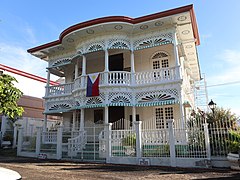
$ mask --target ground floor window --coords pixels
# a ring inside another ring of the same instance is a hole
[[[157,129],[163,129],[168,128],[167,120],[169,119],[173,119],[174,115],[173,117],[173,107],[169,106],[167,107],[160,107],[155,109],[156,126]]]

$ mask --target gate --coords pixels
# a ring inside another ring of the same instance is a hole
[[[104,162],[105,162],[105,158],[102,158],[99,152],[99,139],[100,135],[104,128],[104,124],[94,124],[89,127],[84,127],[84,131],[76,135],[71,138],[69,138],[67,143],[63,144],[63,158],[85,161]],[[64,151],[65,148],[65,153]]]

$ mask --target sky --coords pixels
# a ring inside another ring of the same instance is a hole
[[[90,1],[68,0],[38,0],[34,1],[30,0],[4,0],[0,0],[0,63],[9,66],[47,78],[46,71],[46,62],[40,60],[27,53],[27,49],[56,40],[62,31],[72,25],[89,20],[101,17],[119,15],[133,17],[138,17],[191,4],[193,4],[197,21],[201,44],[197,47],[201,72],[205,75],[208,87],[208,98],[213,100],[219,106],[231,110],[238,115],[240,115],[240,41],[240,25],[239,21],[240,13],[240,0],[221,1],[217,0],[122,0],[117,1],[111,0],[94,0]]]

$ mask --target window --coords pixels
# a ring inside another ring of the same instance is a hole
[[[163,129],[168,128],[168,124],[167,124],[166,120],[171,119],[173,119],[174,115],[173,117],[173,107],[163,107],[159,108],[156,108],[155,110],[156,124],[156,128],[159,129]]]
[[[169,57],[166,53],[160,52],[157,53],[156,52],[152,58],[152,67],[154,71],[154,77],[155,81],[157,79],[164,79],[168,78],[170,74],[169,69],[164,69],[170,67],[169,66]],[[160,69],[163,69],[162,72],[162,74]]]

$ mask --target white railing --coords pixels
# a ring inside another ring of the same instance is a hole
[[[128,120],[123,118],[122,119],[118,119],[120,120],[114,122],[113,124],[112,122],[112,130],[117,130],[126,129],[130,129],[132,127],[132,123]]]
[[[44,132],[42,133],[43,137],[43,143],[46,144],[57,144],[57,131],[51,131],[53,132],[50,131],[48,132]]]
[[[106,131],[104,130],[102,130],[99,135],[98,137],[99,141],[99,157],[102,158],[106,158],[107,154],[106,153],[106,148],[107,142]]]
[[[153,129],[151,130],[143,130],[142,133],[142,141],[143,145],[153,145],[168,144],[169,140],[169,130],[167,129],[163,129],[155,130],[157,129]]]
[[[105,85],[111,85],[109,86],[119,85],[124,86],[137,85],[154,84],[165,83],[180,79],[179,72],[179,67],[172,67],[170,68],[164,68],[157,70],[146,72],[137,72],[134,74],[130,73],[132,72],[123,71],[119,71],[101,72],[100,75],[100,79],[99,84],[100,86]],[[51,86],[47,87],[47,96],[63,95],[72,93],[72,90],[76,90],[81,88],[85,89],[87,85],[87,80],[88,76],[87,75],[85,76],[81,76],[75,79],[73,83],[62,84],[54,86]]]
[[[139,72],[135,73],[135,80],[136,84],[138,84],[155,83],[171,81],[175,80],[180,79],[178,71],[179,71],[179,67],[173,67],[169,68],[163,68],[161,69],[148,72]]]
[[[119,72],[114,71],[110,71],[108,77],[108,81],[109,85],[130,85],[131,80],[131,76],[130,72],[119,71]]]
[[[85,146],[87,142],[87,140],[86,131],[81,131],[77,137],[72,138],[68,139],[68,154],[69,156],[73,156],[77,154],[76,153],[82,150]]]
[[[66,84],[62,84],[54,86],[51,86],[47,87],[47,94],[48,96],[61,95],[70,94],[72,91],[73,83],[68,83]]]
[[[74,81],[74,90],[82,88],[81,87],[81,76],[77,77]]]

